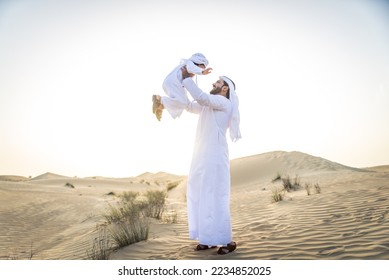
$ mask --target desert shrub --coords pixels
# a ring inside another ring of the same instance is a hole
[[[282,181],[282,186],[284,191],[288,192],[295,191],[301,188],[302,186],[301,180],[299,176],[297,174],[293,179],[288,175],[285,177],[281,177],[280,173],[277,173],[276,177],[271,181],[274,182],[280,180]],[[321,189],[318,183],[312,186],[310,183],[304,183],[304,187],[308,196],[312,194],[312,188],[314,188],[316,194],[320,194],[321,193]],[[272,195],[272,199],[274,202],[273,196],[278,195],[273,192]]]
[[[301,181],[299,176],[297,174],[294,179],[293,186],[294,189],[298,189],[301,185],[300,186],[300,181]]]
[[[109,209],[107,213],[105,214],[103,214],[103,216],[106,220],[108,223],[108,224],[120,222],[122,220],[123,216],[123,207],[109,205]]]
[[[174,210],[164,211],[164,214],[162,220],[166,223],[172,224],[176,224],[178,219],[178,215],[176,211],[173,209]]]
[[[307,193],[308,197],[311,193],[311,185],[309,183],[305,183],[305,189]]]
[[[119,196],[121,200],[114,206],[110,204],[109,208],[107,213],[103,215],[108,223],[117,223],[122,221],[130,217],[136,217],[140,215],[140,208],[139,203],[136,199],[140,193],[129,191],[123,193]]]
[[[272,202],[276,202],[283,201],[285,194],[285,189],[280,189],[276,188],[272,190],[272,197],[271,195]]]
[[[143,216],[138,218],[132,217],[126,217],[126,219],[112,225],[110,230],[110,234],[117,248],[120,248],[148,239],[149,227],[149,222],[147,218]]]
[[[115,244],[116,248],[120,248],[143,240],[147,240],[148,236],[149,228],[149,223],[148,219],[144,214],[141,207],[142,203],[137,201],[134,199],[130,199],[129,201],[125,200],[119,201],[116,206],[109,205],[108,213],[104,215],[106,220],[109,225],[109,230],[110,236]]]
[[[105,226],[97,226],[98,236],[93,239],[92,248],[88,250],[87,251],[87,258],[93,260],[108,260],[109,256],[112,251],[109,235],[107,234],[107,230]]]
[[[120,248],[143,240],[147,240],[149,231],[150,224],[148,218],[144,215],[144,211],[142,211],[143,203],[142,201],[137,199],[139,194],[140,193],[128,191],[120,195],[120,200],[114,205],[110,204],[107,213],[103,215],[108,225],[109,234],[116,248]]]
[[[182,181],[177,181],[173,182],[169,182],[167,185],[167,190],[168,192],[177,187],[181,182]]]
[[[152,218],[161,219],[164,209],[166,196],[166,192],[164,191],[155,190],[153,191],[147,191],[146,195],[147,203],[146,202],[147,207],[144,207],[146,215],[147,216]]]
[[[288,191],[288,192],[292,190],[292,184],[289,176],[285,177],[287,178],[282,178],[282,183],[284,190]]]
[[[300,179],[297,174],[292,183],[292,181],[289,175],[285,178],[282,178],[282,182],[284,190],[288,191],[286,192],[294,191],[298,189],[299,189],[300,185]]]
[[[138,192],[130,191],[126,191],[128,192],[123,192],[120,197],[121,197],[122,201],[125,202],[134,202],[135,200],[139,195],[139,193]]]
[[[156,191],[148,191],[145,195],[145,199],[138,199],[140,193],[134,192],[125,192],[120,196],[121,200],[115,205],[109,205],[107,213],[103,215],[107,223],[109,232],[109,237],[116,248],[120,248],[141,241],[148,239],[150,225],[149,218],[154,218],[161,219],[164,211],[165,205],[166,191]],[[90,254],[90,257],[100,254],[98,249],[100,244],[96,243]],[[173,222],[176,221],[176,217],[172,216],[167,218]]]
[[[73,188],[74,190],[75,186],[74,185],[68,182],[65,184],[65,187]]]
[[[321,192],[321,188],[317,182],[314,186],[315,188],[315,192],[318,194],[322,193]]]
[[[156,191],[147,191],[143,199],[139,197],[139,193],[130,191],[124,193],[119,196],[121,198],[114,205],[110,204],[107,211],[103,216],[107,222],[104,225],[99,231],[99,236],[93,239],[92,248],[86,252],[89,259],[107,259],[111,251],[115,248],[119,248],[148,239],[150,224],[149,218],[154,218],[161,219],[165,208],[165,200],[167,192],[155,190]],[[177,221],[177,213],[171,212],[164,216],[164,221],[174,223]]]

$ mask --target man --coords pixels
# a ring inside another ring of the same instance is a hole
[[[199,114],[193,157],[188,178],[187,193],[187,199],[189,234],[191,239],[200,241],[195,250],[204,250],[221,246],[218,250],[218,254],[228,254],[236,249],[236,244],[232,239],[232,232],[230,216],[230,170],[228,146],[226,136],[227,129],[229,129],[232,141],[237,141],[241,136],[239,126],[238,98],[235,92],[235,84],[228,78],[223,76],[214,84],[210,94],[205,93],[189,78],[183,79],[183,85],[195,100],[186,108],[190,112]]]

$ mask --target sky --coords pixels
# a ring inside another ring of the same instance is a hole
[[[374,0],[309,0],[171,1],[145,0],[139,1],[99,0],[0,0],[0,175],[37,176],[46,172],[82,177],[94,176],[121,177],[135,176],[145,172],[166,172],[187,176],[190,165],[198,116],[186,112],[174,121],[165,111],[160,123],[151,112],[151,94],[163,94],[162,83],[167,74],[183,60],[198,52],[205,54],[214,70],[210,75],[197,77],[198,86],[207,93],[220,75],[229,76],[235,83],[240,105],[242,139],[235,143],[229,142],[230,159],[234,159],[273,151],[299,151],[354,167],[389,165],[389,2]]]

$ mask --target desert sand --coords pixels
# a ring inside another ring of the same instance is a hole
[[[96,233],[96,226],[104,221],[103,216],[109,204],[117,200],[117,194],[130,190],[141,192],[152,189],[164,189],[170,182],[181,182],[177,187],[168,192],[166,209],[177,213],[177,223],[152,219],[149,239],[120,249],[110,254],[110,259],[252,259],[337,260],[342,259],[389,260],[389,165],[359,169],[346,166],[321,158],[298,152],[278,151],[231,160],[231,213],[234,240],[238,245],[237,250],[223,257],[216,254],[216,249],[198,252],[193,250],[196,241],[188,239],[185,195],[186,189],[186,176],[179,176],[161,172],[156,174],[148,173],[129,178],[73,178],[49,173],[33,178],[6,175],[0,176],[0,259],[86,259]],[[272,190],[283,187],[281,180],[272,181],[279,174],[293,178],[298,175],[302,186],[319,184],[321,192],[317,193],[313,190],[309,196],[304,187],[292,192],[286,192],[283,201],[271,202]]]

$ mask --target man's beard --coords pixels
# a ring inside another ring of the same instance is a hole
[[[210,91],[210,95],[211,94],[215,95],[220,93],[221,91],[221,87],[216,87],[214,88]]]

